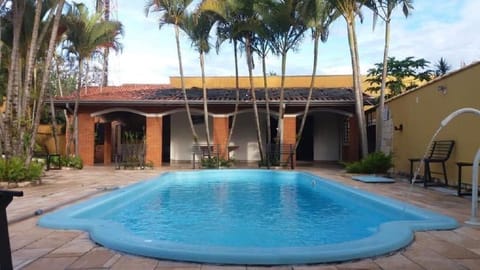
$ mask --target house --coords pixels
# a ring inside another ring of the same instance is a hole
[[[440,127],[440,122],[451,113],[458,109],[468,107],[480,109],[480,62],[476,62],[441,77],[437,78],[422,86],[386,101],[386,112],[384,116],[384,135],[385,139],[382,143],[382,151],[393,153],[395,172],[408,174],[410,169],[409,158],[422,157],[427,149],[428,144],[434,134]],[[455,140],[455,145],[451,156],[447,163],[447,170],[450,185],[454,185],[458,179],[456,162],[472,162],[475,154],[480,146],[480,117],[472,114],[466,114],[458,116],[440,131],[435,140]],[[466,178],[462,181],[471,182],[471,167],[464,169],[463,174]],[[432,171],[441,172],[441,167],[437,164],[432,164]],[[372,119],[367,112],[367,118]],[[371,110],[371,115],[376,114]]]
[[[155,167],[163,164],[190,161],[192,157],[193,138],[189,126],[179,79],[173,76],[169,85],[125,85],[82,89],[78,117],[80,154],[86,166],[96,163],[110,164],[114,158],[127,143],[145,144],[146,160],[152,162]],[[296,156],[298,161],[349,161],[359,159],[358,135],[358,128],[354,109],[355,103],[353,91],[351,87],[352,79],[350,75],[339,76],[318,76],[306,125]],[[236,100],[235,77],[207,77],[210,134],[213,136],[213,143],[224,149],[232,122]],[[256,130],[248,77],[241,77],[239,82],[240,88],[240,97],[238,117],[230,144],[236,148],[231,154],[236,161],[254,162],[260,159],[256,135]],[[282,144],[294,144],[298,127],[304,112],[310,81],[310,76],[291,76],[286,79],[284,128]],[[186,77],[187,94],[194,124],[200,143],[205,143],[201,81],[199,77]],[[276,136],[278,113],[280,77],[268,77],[272,127],[272,139]],[[267,140],[265,95],[262,78],[256,77],[254,81],[259,109],[263,143]],[[55,104],[57,108],[67,109],[71,114],[74,104],[74,95],[56,99]],[[365,103],[369,104],[372,100],[365,95]]]

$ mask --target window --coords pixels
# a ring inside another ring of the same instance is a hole
[[[345,145],[349,145],[350,139],[350,123],[349,118],[345,118],[344,121],[343,140],[343,144]]]

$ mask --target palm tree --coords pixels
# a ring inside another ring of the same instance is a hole
[[[80,91],[82,84],[83,72],[85,61],[99,53],[99,49],[108,47],[119,52],[122,48],[122,44],[118,41],[119,36],[123,35],[123,25],[117,21],[101,21],[102,13],[89,14],[87,7],[81,3],[76,3],[65,18],[65,24],[67,29],[66,34],[66,39],[64,42],[64,48],[69,55],[75,56],[78,62],[78,78],[73,116],[74,133],[73,140],[75,143],[75,155],[79,154],[78,137],[78,111],[80,95]],[[67,147],[67,151],[70,151],[71,139]]]
[[[368,147],[365,116],[363,106],[363,93],[361,88],[361,84],[359,58],[357,39],[356,35],[355,20],[358,14],[360,14],[360,10],[363,4],[367,3],[367,0],[328,0],[331,5],[338,11],[345,20],[347,24],[348,39],[350,50],[352,68],[355,99],[355,111],[357,118],[360,133],[361,151],[362,158],[368,154]]]
[[[30,162],[35,142],[34,138],[37,131],[40,118],[40,112],[49,73],[49,67],[53,52],[57,43],[57,32],[64,1],[15,1],[8,12],[12,19],[10,25],[2,30],[6,30],[5,35],[2,35],[2,45],[6,44],[10,51],[10,66],[8,70],[7,97],[5,116],[1,113],[0,118],[2,133],[1,143],[7,156],[15,156],[22,157],[27,166]],[[38,70],[42,75],[42,80],[38,80],[32,75]],[[50,34],[50,41],[46,43],[47,34]]]
[[[403,14],[407,17],[413,8],[413,0],[376,0],[376,4],[374,9],[374,13],[378,15],[385,23],[385,41],[384,45],[383,66],[382,79],[380,91],[379,101],[376,125],[376,151],[381,151],[381,147],[383,139],[383,118],[385,107],[385,92],[387,77],[387,69],[389,47],[390,37],[390,25],[393,11],[397,6],[402,5]]]
[[[253,81],[253,71],[252,42],[255,30],[260,28],[261,24],[257,10],[258,6],[262,3],[262,0],[247,0],[243,1],[227,0],[204,0],[202,4],[202,9],[214,12],[226,21],[234,17],[235,27],[232,28],[233,37],[238,37],[244,46],[249,76],[250,87],[250,91],[252,98],[253,107],[256,126],[256,134],[260,157],[263,162],[264,158],[264,155],[259,116],[255,89]],[[227,12],[232,12],[235,16],[230,17]]]
[[[447,62],[445,58],[441,57],[435,65],[435,76],[438,77],[442,76],[446,74],[450,71],[451,67]]]
[[[276,143],[281,143],[283,128],[284,106],[284,93],[287,55],[290,50],[294,50],[298,47],[306,29],[305,25],[300,14],[300,8],[302,1],[294,0],[279,0],[271,3],[266,11],[262,12],[263,20],[266,25],[271,28],[271,32],[273,33],[271,45],[275,53],[281,55],[281,80],[279,106],[278,113],[279,117],[278,124],[278,129]]]
[[[156,12],[160,13],[159,24],[160,29],[166,25],[173,25],[174,27],[177,52],[181,82],[181,88],[184,98],[185,103],[185,107],[194,142],[198,144],[198,136],[195,129],[191,115],[190,108],[188,102],[188,97],[186,92],[184,78],[181,52],[179,36],[180,31],[180,27],[183,23],[183,19],[187,9],[194,0],[149,0],[145,9],[147,17],[150,12]]]
[[[262,34],[257,33],[254,40],[253,49],[260,58],[262,63],[262,69],[265,98],[266,114],[266,121],[267,125],[266,129],[267,133],[267,145],[271,145],[271,123],[270,98],[268,86],[266,63],[266,59],[268,55],[271,51],[271,35],[269,36],[268,28],[263,28],[266,32]]]
[[[214,23],[215,22],[211,16],[204,12],[199,14],[189,15],[185,16],[183,25],[181,26],[184,31],[189,37],[192,42],[192,46],[196,49],[199,54],[201,72],[202,82],[203,100],[204,114],[205,130],[207,145],[208,156],[211,157],[210,140],[210,136],[208,116],[208,99],[205,78],[205,55],[210,51],[209,36]]]
[[[311,101],[313,90],[315,83],[316,72],[318,59],[318,53],[319,41],[326,42],[328,38],[330,24],[340,15],[335,12],[330,4],[324,0],[312,0],[310,1],[306,1],[302,7],[302,13],[306,19],[306,26],[310,28],[312,32],[312,38],[314,43],[313,62],[312,74],[308,96],[301,124],[296,139],[297,137],[295,148],[296,150],[298,148],[302,135],[306,121]]]

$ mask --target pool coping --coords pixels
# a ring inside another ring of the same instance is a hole
[[[81,211],[85,211],[84,206],[88,204],[93,207],[108,199],[113,199],[127,192],[138,192],[148,181],[143,181],[112,192],[62,209],[50,214],[46,215],[39,219],[38,225],[56,229],[68,229],[87,230],[94,241],[112,249],[134,254],[164,259],[201,262],[205,263],[265,265],[319,263],[336,262],[377,256],[390,253],[406,246],[413,240],[415,231],[455,229],[459,224],[452,218],[393,199],[361,190],[305,172],[287,172],[312,177],[316,180],[320,179],[330,185],[385,204],[395,208],[399,208],[428,220],[391,222],[380,225],[378,232],[369,237],[349,242],[310,247],[270,248],[242,248],[208,247],[193,245],[185,245],[163,241],[142,239],[129,233],[123,226],[109,222],[101,222],[95,227],[91,221],[71,218]],[[268,171],[273,174],[278,171]],[[174,172],[176,173],[191,173],[187,172]]]

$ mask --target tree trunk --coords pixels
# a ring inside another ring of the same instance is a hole
[[[185,108],[186,110],[189,123],[192,133],[193,139],[195,144],[198,144],[198,136],[195,130],[195,129],[191,115],[190,108],[188,103],[188,99],[186,91],[185,86],[183,71],[183,67],[182,62],[180,45],[179,36],[179,26],[175,24],[175,33],[177,52],[179,64],[179,69],[181,80],[181,87],[184,98],[185,104]]]
[[[76,92],[74,109],[73,116],[73,136],[69,136],[73,139],[70,141],[74,143],[74,153],[77,158],[79,154],[78,135],[78,114],[80,95],[81,87],[82,83],[82,71],[84,62],[82,58],[79,59],[79,64],[78,79]]]
[[[297,149],[301,140],[302,135],[308,114],[312,96],[314,85],[315,87],[315,82],[317,66],[318,57],[319,37],[320,39],[319,33],[315,33],[314,42],[314,53],[312,73],[310,87],[307,100],[305,107],[304,112],[298,133],[296,137],[295,151]]]
[[[202,80],[203,101],[204,112],[205,132],[206,136],[207,146],[207,152],[209,157],[211,156],[210,145],[210,137],[208,113],[208,98],[206,86],[205,75],[204,58],[204,54],[202,51],[200,54],[200,61]]]
[[[280,96],[279,104],[278,127],[276,142],[274,143],[281,144],[283,141],[283,133],[284,111],[284,93],[285,83],[286,63],[286,59],[287,55],[286,48],[283,48],[282,55],[281,77]]]
[[[238,67],[237,42],[234,38],[233,44],[234,42],[234,51],[235,71],[235,83],[236,99],[233,116],[232,122],[232,126],[230,128],[229,135],[226,144],[227,153],[228,151],[228,147],[230,143],[233,133],[236,122],[238,112],[240,95],[239,92],[239,72]]]
[[[62,11],[65,0],[60,0],[57,5],[55,16],[50,39],[49,42],[47,54],[43,70],[44,70],[42,77],[40,89],[37,102],[37,107],[34,113],[34,122],[31,134],[34,134],[31,142],[27,156],[27,163],[31,158],[35,143],[35,134],[37,134],[39,123],[40,122],[42,106],[47,85],[49,79],[50,71],[50,65],[52,61],[56,43],[57,39],[57,34],[59,25]],[[54,135],[56,138],[56,127],[53,128]],[[52,114],[52,118],[55,116]]]
[[[383,121],[383,117],[385,113],[385,92],[387,76],[388,66],[388,53],[389,49],[390,31],[390,20],[388,19],[384,22],[386,23],[385,28],[385,40],[383,60],[383,64],[382,79],[380,92],[378,109],[376,119],[376,151],[382,151],[383,133],[384,125]]]
[[[248,70],[249,74],[250,88],[252,99],[254,112],[255,120],[257,131],[257,142],[258,144],[260,157],[262,161],[264,160],[264,156],[263,145],[261,134],[261,130],[258,111],[256,96],[254,84],[253,79],[252,68],[253,70],[252,62],[252,58],[250,41],[250,37],[246,36],[246,43],[245,45]]]
[[[20,143],[21,143],[18,137],[17,126],[21,119],[18,118],[19,94],[19,80],[20,74],[19,55],[20,37],[23,24],[23,18],[25,3],[21,1],[14,1],[12,5],[13,11],[13,38],[12,47],[10,55],[10,65],[8,77],[7,90],[4,115],[4,142],[5,140],[4,150],[6,157],[15,156],[20,154],[17,150]]]
[[[355,23],[354,18],[351,21],[347,20],[347,24],[348,36],[351,58],[352,65],[353,79],[355,99],[355,112],[356,112],[359,129],[361,146],[361,158],[367,156],[368,152],[368,145],[366,133],[366,127],[364,110],[363,106],[363,93],[361,87],[359,62],[358,49],[355,30]]]
[[[269,98],[269,92],[267,79],[266,68],[266,54],[262,54],[262,67],[264,84],[265,98],[266,113],[267,129],[267,145],[271,145],[271,125],[270,116],[271,116],[269,104],[270,103]]]

